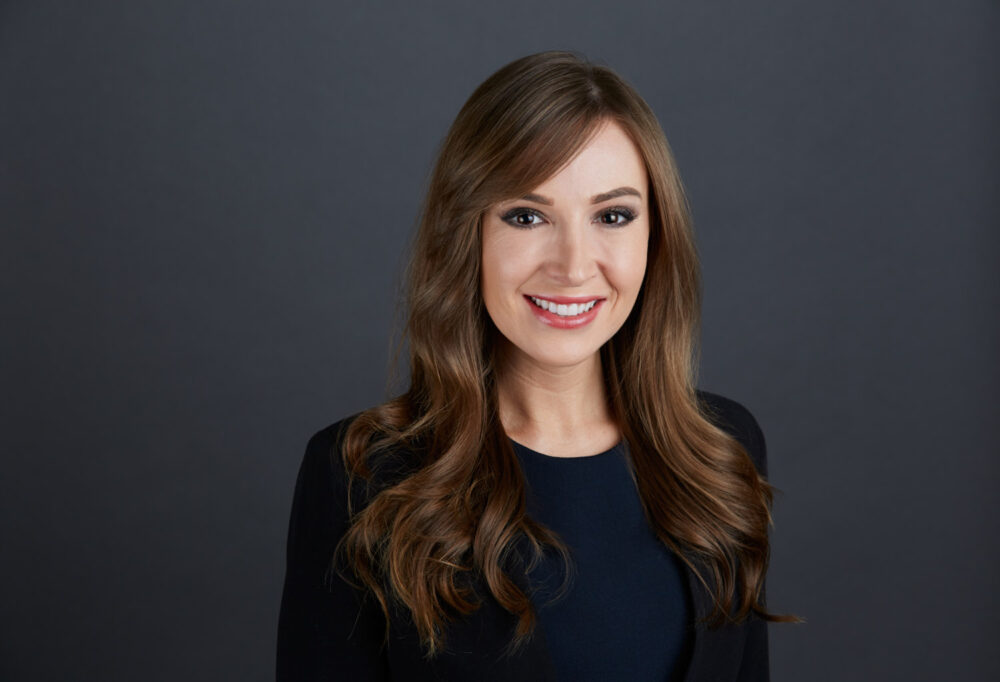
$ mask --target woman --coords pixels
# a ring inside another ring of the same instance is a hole
[[[288,563],[279,623],[278,676],[280,680],[764,680],[768,678],[767,620],[790,620],[763,607],[771,497],[762,432],[740,403],[694,389],[699,299],[698,268],[683,189],[663,132],[645,101],[614,72],[562,51],[519,58],[487,79],[462,107],[443,144],[433,173],[408,271],[407,320],[411,378],[407,393],[323,429],[310,439],[298,479],[288,538]]]

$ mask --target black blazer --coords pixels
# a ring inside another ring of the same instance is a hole
[[[335,573],[325,585],[324,578],[334,547],[348,526],[346,477],[340,456],[341,437],[356,414],[320,430],[309,440],[297,480],[288,531],[286,572],[278,625],[277,678],[279,682],[326,680],[357,682],[394,680],[419,681],[442,680],[465,681],[552,681],[557,680],[541,627],[514,657],[500,657],[517,619],[500,606],[486,590],[479,591],[484,603],[477,611],[452,624],[446,631],[446,652],[432,661],[424,661],[415,628],[404,613],[393,613],[388,648],[380,650],[384,632],[384,617],[374,597],[364,599]],[[695,629],[692,653],[684,679],[688,682],[763,682],[769,680],[767,623],[752,613],[746,621],[710,629],[700,623]],[[766,449],[763,434],[751,413],[739,403],[715,394],[699,391],[699,398],[715,416],[711,419],[746,446],[759,471],[766,476]],[[711,612],[712,602],[709,593],[685,565],[697,619]]]

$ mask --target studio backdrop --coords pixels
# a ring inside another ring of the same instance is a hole
[[[735,398],[753,411],[766,435],[775,502],[767,605],[806,617],[806,624],[770,626],[772,679],[791,682],[999,680],[996,572],[998,527],[996,409],[1000,395],[998,228],[1000,216],[1000,4],[987,0],[881,0],[873,2],[596,2],[414,3],[6,0],[0,4],[0,242],[3,472],[0,489],[0,680],[272,680],[287,525],[295,476],[309,435],[385,399],[403,262],[435,152],[473,86],[513,58],[548,49],[572,49],[623,74],[651,104],[670,141],[690,199],[705,284],[700,387]]]

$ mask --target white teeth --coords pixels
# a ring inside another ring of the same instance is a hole
[[[533,302],[541,308],[558,315],[566,317],[575,316],[588,311],[594,307],[598,301],[597,299],[581,304],[558,304],[542,299],[534,297],[530,297]]]

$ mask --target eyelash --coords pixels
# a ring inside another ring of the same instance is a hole
[[[528,224],[523,224],[517,223],[515,219],[522,215],[532,215],[540,218],[544,218],[538,211],[529,208],[519,207],[506,212],[500,219],[518,229],[530,229],[535,227],[540,223]],[[627,225],[636,219],[637,215],[630,209],[626,207],[612,207],[600,212],[602,217],[609,214],[619,214],[624,221],[616,223],[602,223],[603,225],[613,228],[620,228]]]

